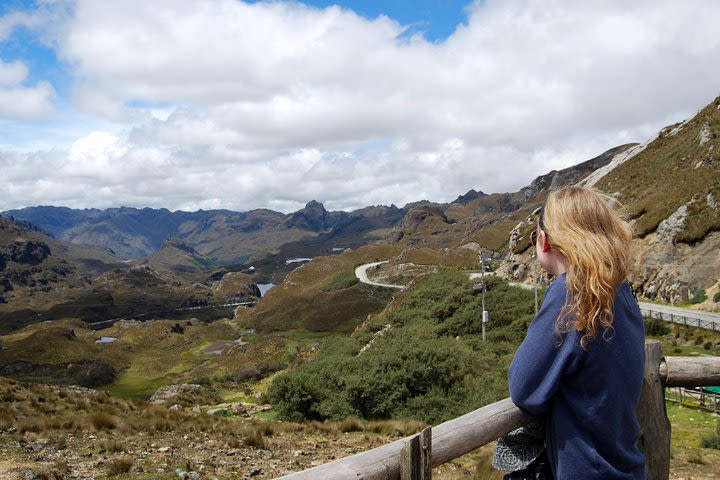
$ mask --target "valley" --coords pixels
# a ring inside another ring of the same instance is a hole
[[[631,280],[642,300],[720,312],[720,160],[719,156],[720,97],[683,123],[669,126],[643,144],[621,145],[575,166],[543,175],[516,192],[487,194],[472,190],[447,204],[419,201],[401,207],[373,206],[351,212],[330,212],[314,200],[295,213],[210,211],[189,212],[127,208],[74,210],[62,207],[29,207],[4,213],[0,220],[0,379],[4,411],[0,416],[0,474],[65,475],[69,478],[122,474],[122,458],[134,478],[176,478],[180,469],[189,478],[271,477],[373,447],[507,396],[506,369],[534,314],[534,290],[520,287],[539,284],[539,297],[550,279],[537,273],[528,235],[536,228],[538,211],[551,188],[578,183],[593,185],[620,200],[635,231]],[[720,354],[720,338],[716,333],[673,325],[660,335],[667,353]],[[675,445],[674,472],[687,472],[691,463],[700,479],[720,465],[716,450],[699,447],[696,440]],[[491,478],[486,449],[443,466],[437,478]],[[481,338],[482,301],[467,272],[477,270],[480,258],[495,273],[484,281],[489,315],[487,342]],[[162,386],[185,386],[201,394],[177,397],[164,406],[149,401]],[[711,435],[713,418],[701,416],[704,434]],[[207,409],[224,404],[228,405],[208,415]]]

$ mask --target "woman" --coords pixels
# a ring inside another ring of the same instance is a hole
[[[581,187],[568,187],[551,193],[539,217],[536,235],[537,262],[549,273],[557,276],[546,292],[542,307],[531,323],[526,337],[514,356],[508,373],[511,398],[520,409],[545,418],[547,455],[555,479],[644,479],[644,456],[635,446],[640,431],[635,412],[640,396],[644,363],[644,342],[643,319],[626,278],[630,259],[631,229],[609,205],[605,197],[595,190]]]

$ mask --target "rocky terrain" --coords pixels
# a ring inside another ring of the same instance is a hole
[[[251,277],[221,268],[208,272],[213,263],[184,244],[170,239],[155,256],[144,262],[121,262],[99,250],[55,239],[46,232],[23,221],[0,217],[0,333],[9,332],[39,321],[67,318],[77,318],[89,323],[105,322],[123,318],[149,319],[156,318],[184,318],[188,313],[201,318],[216,318],[231,316],[235,305],[241,302],[256,301],[261,294]],[[169,252],[180,251],[187,263],[171,263],[181,256]],[[205,312],[194,311],[201,307],[207,307]]]
[[[207,405],[202,402],[215,399],[206,389],[185,385],[173,386],[158,394],[162,401],[134,402],[112,398],[105,393],[78,387],[61,387],[42,385],[27,385],[0,378],[0,393],[5,403],[12,397],[10,408],[0,414],[0,477],[10,480],[51,478],[74,479],[107,478],[124,473],[138,479],[187,479],[274,478],[373,448],[417,432],[424,427],[423,423],[408,421],[379,421],[366,423],[351,419],[343,422],[279,422],[257,419],[266,406],[254,404],[235,404]],[[477,459],[481,455],[487,469],[489,448],[468,457],[462,458],[434,470],[437,478],[468,478],[477,467]],[[62,416],[68,410],[74,412],[72,418]]]
[[[27,385],[0,378],[0,394],[6,407],[0,414],[0,477],[8,480],[130,478],[143,480],[208,479],[270,479],[374,448],[414,433],[425,427],[422,423],[407,421],[385,421],[363,422],[351,419],[340,422],[279,422],[260,419],[264,406],[246,403],[233,411],[228,404],[218,406],[203,403],[216,398],[206,390],[199,395],[186,395],[191,386],[179,385],[164,389],[164,402],[132,402],[109,397],[106,393],[77,387],[61,387],[33,384]],[[493,444],[433,469],[433,478],[446,480],[501,479],[503,474],[490,467]],[[671,462],[671,480],[708,480],[714,478],[720,455],[706,449],[701,457],[682,447],[676,447]],[[708,429],[700,415],[696,420],[700,429]],[[682,424],[673,427],[687,429]]]

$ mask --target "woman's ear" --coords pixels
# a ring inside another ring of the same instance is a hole
[[[541,248],[541,251],[545,253],[549,252],[551,250],[551,246],[549,242],[545,231],[544,230],[540,230],[538,236],[538,241]]]

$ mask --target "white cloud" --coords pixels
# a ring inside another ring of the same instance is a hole
[[[5,87],[11,87],[22,83],[28,77],[28,70],[24,63],[18,61],[6,63],[0,60],[0,88]]]
[[[709,0],[575,1],[488,0],[468,6],[469,20],[444,42],[433,44],[419,37],[399,38],[405,27],[383,16],[371,21],[339,7],[316,9],[292,2],[244,3],[236,0],[180,1],[175,0],[107,2],[78,0],[51,20],[47,41],[74,72],[75,104],[79,110],[121,126],[110,134],[88,133],[99,128],[90,124],[66,152],[0,153],[0,163],[14,165],[9,181],[15,192],[0,208],[65,200],[76,206],[144,205],[173,208],[296,209],[312,198],[324,201],[329,208],[358,208],[368,204],[400,204],[421,199],[448,201],[472,188],[489,192],[517,190],[536,176],[586,160],[618,144],[644,140],[666,124],[684,119],[719,94],[720,72],[714,59],[720,58],[720,4]],[[47,114],[54,92],[47,83],[25,88],[26,68],[21,64],[0,63],[0,73],[8,72],[0,87],[0,112],[17,104],[13,90],[37,90],[34,101],[23,102],[23,111]],[[49,158],[43,185],[34,194],[23,167],[33,155]],[[48,196],[49,185],[65,186],[63,197]],[[0,40],[11,22],[0,20]]]
[[[47,81],[39,81],[33,86],[23,86],[28,76],[28,69],[24,63],[17,61],[6,63],[0,58],[0,117],[4,116],[12,118],[27,119],[41,118],[46,117],[53,112],[52,102],[55,97],[55,90]]]

